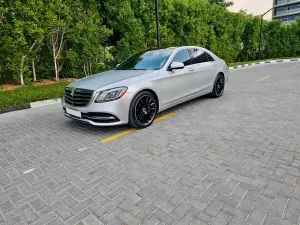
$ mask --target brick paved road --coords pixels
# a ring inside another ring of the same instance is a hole
[[[59,105],[33,109],[0,115],[0,224],[22,225],[27,224],[76,224],[80,225],[123,224],[131,225],[140,224],[156,225],[171,224],[182,225],[195,224],[299,224],[300,204],[300,68],[292,68],[295,64],[289,63],[233,71],[224,96],[219,99],[200,98],[172,109],[177,114],[146,129],[137,131],[111,142],[104,144],[98,140],[127,128],[97,128],[76,123],[63,116]],[[260,82],[255,81],[266,76],[272,77]]]

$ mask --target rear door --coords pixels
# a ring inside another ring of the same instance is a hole
[[[213,86],[214,80],[216,76],[217,70],[217,65],[213,58],[206,52],[203,50],[199,48],[190,48],[189,50],[192,57],[192,61],[194,77],[194,83],[193,88],[195,92],[203,92],[212,91],[210,90]]]

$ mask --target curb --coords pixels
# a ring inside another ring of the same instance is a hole
[[[300,61],[300,58],[296,58],[294,59],[284,59],[274,60],[270,60],[259,62],[252,63],[248,64],[238,65],[240,66],[229,67],[230,70],[238,69],[239,68],[248,67],[254,65],[269,64],[273,64],[287,62],[293,62]]]
[[[45,106],[54,104],[61,103],[61,98],[56,98],[58,99],[53,99],[41,101],[30,103],[30,108],[35,108]]]
[[[28,104],[27,104],[23,106],[16,106],[5,108],[1,110],[0,109],[0,114],[16,111],[22,110],[24,109],[35,108],[49,105],[61,103],[61,98],[56,98],[58,99],[53,99],[41,101],[35,102]]]
[[[14,106],[2,109],[1,111],[0,109],[0,114],[6,113],[10,112],[17,111],[25,109],[31,108],[29,104],[28,105],[20,106]]]

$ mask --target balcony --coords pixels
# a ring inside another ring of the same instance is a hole
[[[300,0],[278,0],[276,5],[275,6],[275,7],[288,5],[292,4],[297,3],[299,2],[300,4]]]
[[[300,14],[300,8],[294,8],[296,9],[292,9],[281,11],[279,11],[275,12],[274,18],[284,16],[292,15],[296,14]]]

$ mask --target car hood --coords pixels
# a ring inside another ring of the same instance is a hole
[[[68,87],[72,87],[79,88],[94,90],[102,89],[103,87],[111,85],[115,83],[138,77],[138,76],[147,75],[153,74],[154,75],[158,73],[158,71],[144,70],[111,70],[106,72],[105,72],[86,77],[76,81],[68,85]]]

